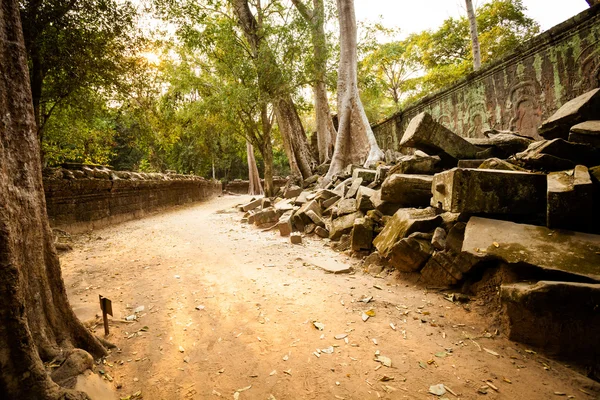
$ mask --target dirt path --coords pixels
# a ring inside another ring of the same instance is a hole
[[[547,399],[557,397],[555,391],[587,400],[580,376],[565,367],[536,354],[527,353],[526,348],[485,330],[495,322],[444,299],[441,295],[392,277],[380,279],[362,273],[331,275],[310,264],[315,257],[333,258],[346,263],[357,262],[330,250],[325,241],[306,237],[302,246],[294,246],[275,232],[263,232],[238,222],[242,215],[230,209],[248,197],[224,197],[207,203],[186,207],[125,223],[75,238],[75,249],[61,258],[64,276],[72,304],[82,320],[94,319],[100,294],[112,299],[114,312],[110,339],[121,349],[109,355],[102,369],[111,376],[119,398],[141,391],[144,399],[186,399],[235,398],[237,390],[241,399],[438,399],[428,392],[430,385],[443,383],[459,396],[447,392],[442,399]],[[140,306],[145,306],[134,323],[120,322]],[[391,369],[374,360],[376,351],[392,360]],[[487,379],[499,390],[488,388],[487,396],[477,392]],[[362,311],[374,310],[376,315],[363,323]],[[323,332],[314,327],[313,320],[324,324]],[[372,295],[374,300],[367,304],[359,300]],[[95,330],[101,335],[102,323],[97,322]],[[334,336],[347,333],[347,341]]]

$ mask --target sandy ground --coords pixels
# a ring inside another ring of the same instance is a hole
[[[103,329],[99,318],[98,294],[113,300],[110,340],[118,346],[99,368],[109,375],[118,399],[140,392],[144,399],[208,399],[212,398],[267,399],[542,399],[561,398],[556,392],[579,399],[596,398],[586,386],[586,380],[570,369],[505,338],[503,332],[495,332],[498,322],[470,308],[444,300],[443,295],[397,277],[376,278],[362,272],[358,264],[356,273],[331,275],[312,265],[315,258],[329,258],[355,265],[357,261],[331,250],[326,240],[304,238],[304,245],[292,245],[275,231],[263,232],[252,226],[239,224],[242,215],[231,208],[250,198],[229,196],[132,221],[74,238],[74,250],[60,257],[71,303],[82,320],[95,320],[94,329],[101,336]],[[440,397],[428,393],[430,386],[442,383],[452,390]],[[377,353],[390,359],[391,368],[375,360]],[[142,305],[135,322],[122,321]],[[363,323],[362,313],[371,309],[376,314]],[[485,394],[477,393],[486,380],[492,383]],[[314,321],[325,325],[322,331],[315,328]],[[369,304],[359,300],[372,295]],[[336,339],[336,335],[347,335],[347,339]]]

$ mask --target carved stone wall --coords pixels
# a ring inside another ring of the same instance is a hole
[[[431,114],[436,120],[463,137],[482,137],[482,132],[489,128],[518,131],[522,134],[540,138],[537,131],[538,126],[566,102],[579,95],[600,86],[600,4],[562,23],[524,44],[503,59],[489,65],[459,81],[455,85],[428,96],[372,128],[381,147],[398,150],[398,144],[407,125],[414,116],[425,111]]]
[[[153,174],[113,171],[103,168],[91,168],[85,166],[77,170],[60,169],[46,172],[44,178],[44,185],[47,211],[51,226],[73,233],[81,232],[140,217],[152,211],[181,204],[211,199],[222,194],[222,182],[209,180],[195,176],[171,174]]]

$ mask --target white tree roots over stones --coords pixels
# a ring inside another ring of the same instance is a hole
[[[340,60],[338,72],[338,111],[339,125],[334,152],[329,170],[322,184],[328,184],[334,176],[340,172],[349,164],[363,164],[368,168],[384,158],[384,154],[378,145],[365,113],[359,94],[357,82],[357,28],[353,0],[337,0],[340,31]]]

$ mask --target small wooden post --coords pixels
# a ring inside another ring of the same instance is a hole
[[[103,317],[105,336],[109,336],[109,328],[107,315],[109,314],[113,317],[112,305],[112,301],[107,298],[105,298],[101,295],[99,295],[100,305],[102,311]]]

